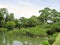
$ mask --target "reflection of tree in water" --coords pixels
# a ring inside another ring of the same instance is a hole
[[[3,45],[3,34],[4,33],[0,32],[0,45]]]
[[[38,45],[41,44],[40,38],[30,38],[30,37],[23,37],[21,36],[19,37],[19,36],[18,37],[15,37],[14,34],[13,37],[5,34],[0,34],[0,45],[16,45],[17,44],[17,45]],[[4,41],[4,44],[3,44],[3,41]],[[15,41],[17,41],[16,43]],[[15,42],[15,43],[14,42]]]
[[[3,39],[1,35],[0,36],[0,45],[4,44],[2,43],[3,41]]]
[[[27,42],[23,42],[23,45],[38,45],[43,43],[37,42],[31,42],[25,41]]]
[[[0,45],[9,45],[7,40],[5,32],[0,32]]]

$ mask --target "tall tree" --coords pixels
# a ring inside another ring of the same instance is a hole
[[[38,21],[36,16],[32,16],[32,17],[28,19],[27,24],[28,27],[34,27],[38,25]]]
[[[22,17],[19,19],[22,27],[26,27],[26,26],[28,19],[24,17]]]
[[[8,13],[7,12],[5,20],[6,22],[10,21],[10,17]]]
[[[51,10],[51,9],[47,7],[45,8],[44,9],[39,11],[40,15],[38,18],[41,18],[39,19],[43,22],[46,22],[49,14],[50,14]]]
[[[4,25],[5,17],[8,12],[6,8],[0,8],[0,25],[1,23],[0,27],[3,27]]]
[[[55,9],[51,9],[46,7],[47,8],[43,8],[45,9],[39,11],[40,15],[38,18],[39,19],[41,23],[47,22],[51,22],[49,23],[53,22],[51,23],[56,22],[60,20],[60,12],[56,11]]]
[[[10,13],[10,17],[9,15],[10,19],[10,21],[14,21],[14,14],[12,13]]]

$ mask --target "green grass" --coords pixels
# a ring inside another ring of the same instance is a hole
[[[56,41],[51,45],[60,45],[60,32],[56,38]]]

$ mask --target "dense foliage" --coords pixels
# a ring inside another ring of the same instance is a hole
[[[6,31],[4,30],[8,31],[8,35],[14,35],[19,36],[17,35],[21,36],[25,35],[24,36],[36,37],[40,38],[38,37],[45,37],[51,45],[53,42],[54,42],[58,32],[60,32],[60,12],[56,11],[55,9],[51,9],[47,7],[41,10],[39,10],[40,15],[38,17],[33,15],[34,16],[29,17],[31,18],[20,17],[19,19],[15,19],[14,16],[14,14],[13,13],[9,13],[6,8],[0,8],[0,31]],[[43,42],[45,45],[47,44]]]

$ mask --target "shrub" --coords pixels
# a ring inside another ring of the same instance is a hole
[[[15,22],[10,21],[6,23],[6,27],[10,30],[12,30],[15,26],[16,25]]]
[[[37,27],[29,28],[28,27],[27,32],[33,36],[45,37],[47,36],[46,31],[48,30],[44,28],[39,26],[35,26]]]
[[[49,40],[45,40],[41,42],[45,45],[50,45],[48,41]]]
[[[48,29],[46,33],[49,35],[53,35],[56,31],[53,29],[49,30]]]
[[[56,32],[60,32],[60,28],[55,28]]]
[[[51,45],[52,44],[55,42],[55,38],[49,38],[48,41]]]
[[[19,35],[19,34],[28,36],[33,37],[38,37],[36,36],[42,37],[46,37],[47,36],[46,31],[47,30],[39,26],[31,28],[23,28],[19,30],[13,30],[8,32],[12,32],[10,33],[13,34]]]

